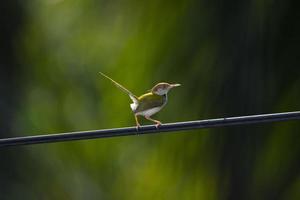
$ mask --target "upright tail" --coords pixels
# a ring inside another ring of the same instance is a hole
[[[108,79],[113,83],[124,92],[127,93],[132,100],[135,105],[138,105],[138,97],[136,96],[131,92],[123,86],[106,75],[101,72],[99,72],[101,75]]]

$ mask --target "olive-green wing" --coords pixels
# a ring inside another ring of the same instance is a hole
[[[165,101],[166,100],[164,96],[157,95],[152,93],[148,93],[138,97],[138,99],[139,103],[137,108],[135,112],[140,112],[156,107],[160,107],[164,105]]]

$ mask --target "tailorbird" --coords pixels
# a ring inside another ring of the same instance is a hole
[[[138,120],[138,116],[142,116],[146,118],[146,119],[156,123],[156,128],[158,128],[161,124],[161,122],[150,117],[162,109],[166,104],[168,99],[167,97],[167,93],[168,93],[170,89],[180,86],[180,84],[171,84],[163,82],[161,83],[156,84],[149,92],[138,97],[131,92],[123,86],[101,72],[99,72],[101,75],[105,77],[111,81],[119,88],[124,92],[127,93],[133,102],[130,106],[134,114],[135,119],[137,127],[138,129],[140,126],[140,124]]]

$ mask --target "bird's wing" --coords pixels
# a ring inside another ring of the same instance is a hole
[[[152,93],[148,93],[143,95],[138,98],[139,102],[139,106],[137,108],[136,112],[139,112],[143,111],[156,107],[163,107],[166,102],[166,100],[164,96],[160,96]]]
[[[101,72],[99,72],[100,74],[111,81],[119,88],[124,92],[127,93],[134,103],[138,103],[138,97],[136,96],[131,92],[123,86],[112,79],[106,75]]]

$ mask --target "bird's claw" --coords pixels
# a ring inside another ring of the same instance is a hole
[[[140,131],[139,130],[141,126],[140,124],[137,124],[136,129],[136,131]]]
[[[157,130],[159,127],[160,126],[163,124],[161,122],[157,122],[155,126]]]

